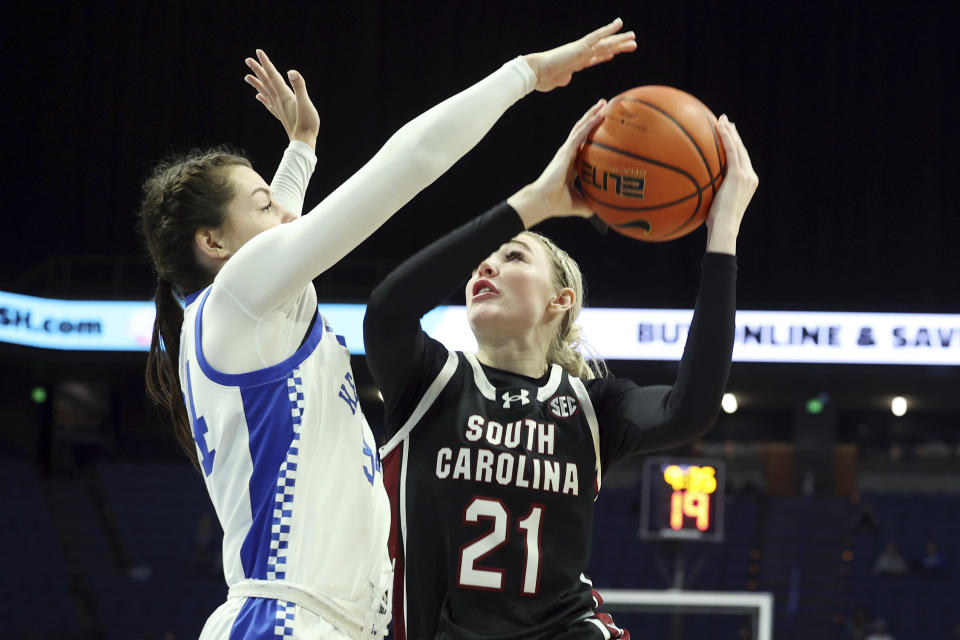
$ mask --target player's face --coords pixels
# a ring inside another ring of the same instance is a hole
[[[472,274],[466,286],[465,292],[469,322],[479,342],[507,340],[543,329],[545,334],[550,319],[546,309],[557,293],[553,284],[550,259],[541,242],[531,235],[519,234],[485,259]]]
[[[237,166],[232,168],[230,178],[234,186],[236,195],[227,208],[227,219],[222,229],[221,244],[231,255],[247,242],[260,233],[281,224],[294,220],[296,216],[273,200],[269,186],[259,174],[249,167]]]

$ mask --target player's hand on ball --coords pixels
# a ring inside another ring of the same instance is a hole
[[[708,230],[707,250],[728,253],[735,253],[736,239],[744,213],[758,186],[759,180],[752,166],[749,155],[733,123],[729,121],[725,114],[718,119],[717,131],[723,145],[726,156],[727,166],[723,181],[712,203],[706,219]]]
[[[571,80],[573,73],[585,68],[607,61],[619,54],[636,50],[637,46],[634,31],[617,34],[623,23],[622,19],[618,18],[611,23],[575,41],[544,52],[529,54],[523,57],[537,75],[536,91],[547,92],[559,86],[566,86]]]
[[[606,100],[600,100],[587,111],[572,128],[567,138],[537,180],[522,189],[508,199],[508,203],[516,210],[527,228],[551,217],[575,216],[588,217],[593,215],[582,195],[574,184],[576,174],[574,162],[580,148],[591,132],[603,121]]]
[[[245,81],[257,90],[256,99],[264,105],[283,125],[290,140],[301,140],[315,149],[320,123],[319,115],[307,92],[305,81],[300,73],[291,69],[287,76],[293,89],[287,83],[263,50],[256,49],[257,59],[246,58],[245,62],[254,74],[245,76]]]

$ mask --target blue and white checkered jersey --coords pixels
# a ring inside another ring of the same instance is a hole
[[[202,313],[210,288],[188,298],[181,337],[180,376],[204,480],[224,531],[223,564],[226,582],[234,592],[309,604],[327,619],[350,621],[366,634],[385,631],[391,573],[387,547],[390,514],[376,443],[362,413],[346,346],[319,314],[304,342],[294,354],[274,366],[243,374],[225,374],[212,368],[202,351]]]

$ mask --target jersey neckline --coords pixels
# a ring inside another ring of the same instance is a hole
[[[537,401],[543,401],[550,397],[559,386],[562,380],[563,369],[556,363],[551,364],[546,374],[536,379],[520,374],[481,364],[474,353],[462,352],[473,371],[476,385],[485,398],[493,401],[496,397],[496,388],[490,381],[486,374],[486,369],[522,379],[537,388]]]
[[[196,295],[202,294],[195,318],[195,349],[197,356],[197,361],[204,374],[213,382],[226,386],[234,386],[244,388],[255,386],[285,378],[290,371],[300,365],[315,349],[320,342],[324,331],[324,320],[315,318],[311,330],[303,344],[290,356],[277,364],[250,372],[235,374],[229,374],[217,370],[206,360],[202,347],[202,314],[204,306],[212,289],[209,287]],[[315,310],[315,314],[319,314],[319,310]]]

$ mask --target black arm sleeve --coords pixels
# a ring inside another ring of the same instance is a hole
[[[441,369],[447,357],[447,348],[425,334],[420,325],[420,318],[434,307],[460,283],[492,252],[524,229],[522,222],[512,207],[503,202],[441,238],[403,262],[374,289],[369,299],[364,320],[364,337],[367,365],[384,398],[386,417],[385,431],[388,438],[396,432],[412,413],[420,397]]]
[[[703,259],[701,282],[686,343],[673,386],[640,387],[628,379],[609,378],[585,381],[596,410],[601,434],[601,460],[604,468],[629,455],[672,447],[694,440],[709,430],[716,420],[730,370],[735,326],[736,257],[728,254],[707,253]]]

